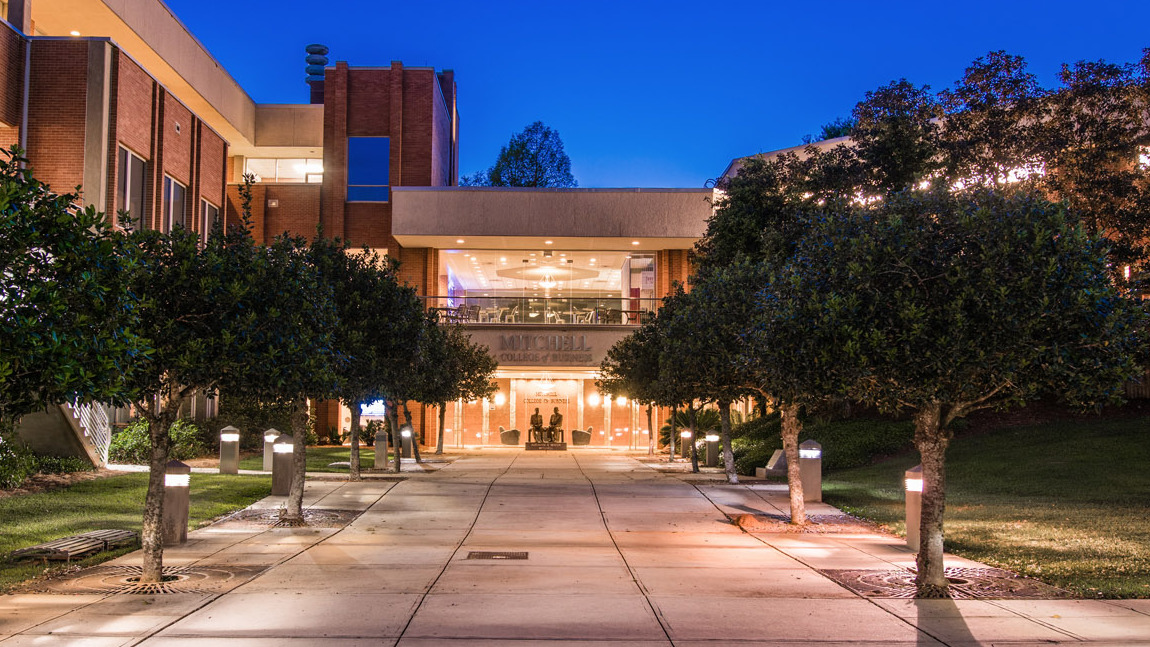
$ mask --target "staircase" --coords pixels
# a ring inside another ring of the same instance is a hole
[[[43,454],[80,457],[89,460],[95,467],[104,467],[107,462],[111,436],[111,427],[106,406],[98,403],[65,403],[40,412],[24,416],[17,427],[17,435],[35,451]]]

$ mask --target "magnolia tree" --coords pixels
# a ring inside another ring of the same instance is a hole
[[[124,376],[133,370],[134,361],[150,352],[146,342],[137,334],[137,298],[129,288],[129,278],[136,260],[123,234],[115,231],[105,217],[91,208],[77,209],[78,194],[53,194],[48,186],[35,179],[17,147],[0,155],[0,348],[0,436],[10,431],[21,416],[51,405],[82,399],[123,405],[133,394]]]
[[[945,455],[954,421],[980,409],[1016,405],[1048,392],[1080,406],[1116,399],[1125,381],[1138,374],[1134,356],[1142,348],[1143,313],[1139,306],[1117,294],[1110,278],[1105,243],[1085,232],[1063,205],[1048,202],[1035,192],[978,190],[953,194],[945,191],[900,193],[861,209],[829,213],[813,221],[791,260],[765,293],[765,328],[776,342],[787,344],[782,335],[800,325],[803,334],[792,338],[787,351],[800,360],[830,372],[830,377],[812,378],[815,387],[833,379],[845,394],[875,403],[883,409],[913,413],[916,445],[922,459],[924,484],[916,583],[920,597],[946,596],[948,585],[943,572],[943,520],[945,504]]]
[[[652,417],[652,407],[660,403],[659,359],[662,348],[658,329],[653,321],[643,325],[633,333],[615,343],[608,351],[600,366],[600,379],[595,383],[599,391],[609,397],[625,396],[646,406],[649,434],[649,456],[654,454],[656,438]],[[674,442],[672,437],[672,458]]]
[[[401,286],[397,278],[397,263],[369,249],[351,250],[345,241],[326,239],[321,236],[312,241],[309,251],[310,259],[333,292],[333,299],[341,324],[333,331],[335,347],[340,351],[335,368],[338,379],[338,396],[351,412],[349,479],[359,481],[361,472],[360,452],[361,412],[364,405],[382,398],[381,387],[389,364],[407,360],[408,343],[420,321],[418,307],[409,288]],[[376,447],[377,462],[386,462],[387,447]]]

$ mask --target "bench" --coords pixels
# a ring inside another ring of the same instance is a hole
[[[13,560],[22,559],[38,559],[70,562],[71,558],[81,558],[110,549],[133,544],[138,540],[137,532],[125,530],[107,529],[88,532],[47,542],[10,553],[9,558]]]

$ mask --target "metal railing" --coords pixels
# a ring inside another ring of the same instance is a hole
[[[74,415],[79,421],[85,435],[92,444],[103,463],[107,465],[111,438],[111,427],[106,408],[101,403],[92,403],[76,402],[68,405]]]
[[[661,299],[585,297],[456,297],[427,296],[421,297],[429,311],[437,312],[444,323],[459,323],[584,325],[640,325],[651,320],[661,305]]]

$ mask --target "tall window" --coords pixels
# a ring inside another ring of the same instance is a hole
[[[146,174],[146,164],[143,159],[121,146],[118,150],[118,172],[116,198],[116,209],[128,211],[128,218],[124,225],[129,225],[136,230],[144,229],[147,224],[145,217]]]
[[[219,217],[219,208],[205,200],[201,199],[201,239],[206,242],[208,236]]]
[[[348,177],[347,200],[351,202],[389,202],[389,165],[390,143],[389,137],[349,137],[348,142]]]
[[[163,218],[168,231],[172,231],[177,225],[187,228],[188,224],[185,211],[185,203],[186,187],[169,176],[165,176],[163,188]]]

